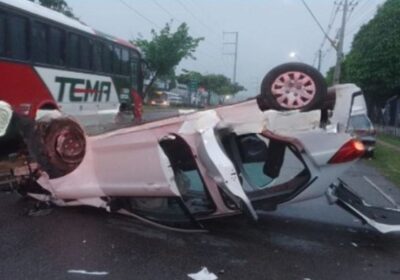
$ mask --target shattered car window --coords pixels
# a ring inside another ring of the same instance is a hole
[[[354,130],[367,130],[372,128],[372,125],[367,116],[363,115],[356,115],[350,117],[349,128],[349,129]]]

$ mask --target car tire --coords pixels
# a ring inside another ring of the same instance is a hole
[[[281,111],[294,110],[308,111],[316,109],[320,109],[327,94],[327,86],[324,78],[318,70],[306,64],[300,63],[287,63],[278,66],[269,71],[262,81],[261,88],[261,96],[268,105],[262,107]]]
[[[372,151],[366,151],[364,155],[365,158],[370,159],[374,158],[374,150],[370,150]]]
[[[64,117],[40,121],[39,119],[36,123],[29,136],[26,140],[29,152],[33,159],[40,165],[41,169],[47,173],[51,179],[62,177],[68,174],[77,168],[84,158],[86,150],[86,138],[83,130],[78,123],[71,119]]]

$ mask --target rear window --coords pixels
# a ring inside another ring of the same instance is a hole
[[[352,130],[367,130],[372,128],[372,125],[369,119],[366,115],[356,115],[350,117],[349,129]]]

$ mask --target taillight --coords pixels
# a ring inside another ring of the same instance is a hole
[[[23,103],[19,105],[16,109],[17,112],[22,115],[27,116],[30,114],[32,105],[28,103]]]
[[[363,144],[363,143],[358,140],[354,139],[351,139],[351,140],[345,143],[335,154],[328,162],[330,164],[335,164],[347,162],[354,160],[362,156],[365,152],[365,148]]]

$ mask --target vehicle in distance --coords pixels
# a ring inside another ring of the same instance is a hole
[[[376,131],[371,121],[368,116],[367,108],[365,100],[363,96],[359,96],[355,98],[352,107],[350,121],[349,119],[348,131],[360,140],[364,145],[366,149],[365,157],[372,157],[374,153],[376,141]]]
[[[170,104],[169,99],[168,101],[168,96],[165,91],[159,90],[155,91],[154,91],[150,98],[149,104],[155,106],[169,106]]]
[[[263,80],[260,94],[254,99],[243,102],[146,123],[105,133],[100,135],[88,137],[74,120],[60,114],[33,121],[11,112],[5,103],[0,104],[1,131],[7,131],[15,125],[27,147],[19,150],[22,161],[15,160],[15,156],[8,159],[8,183],[13,182],[17,190],[26,195],[60,206],[88,205],[131,216],[158,226],[183,231],[194,231],[203,230],[202,220],[244,214],[257,221],[257,210],[271,211],[289,204],[327,196],[328,202],[339,205],[383,233],[400,231],[400,214],[399,210],[375,207],[365,202],[344,182],[337,178],[365,153],[364,145],[346,131],[354,98],[363,94],[354,84],[338,85],[331,89],[336,97],[331,113],[324,113],[324,98],[328,95],[325,80],[319,72],[310,66],[299,63],[287,63],[272,69]],[[322,116],[329,116],[328,121]]]
[[[151,98],[149,104],[155,106],[179,106],[184,104],[183,99],[181,95],[177,93],[165,91],[162,91],[158,90],[160,91],[155,91]]]

